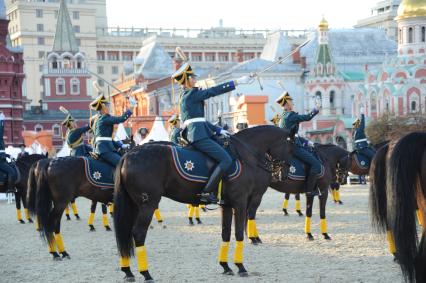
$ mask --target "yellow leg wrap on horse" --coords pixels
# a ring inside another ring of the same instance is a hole
[[[68,204],[65,208],[65,214],[68,215],[69,215],[69,211]]]
[[[396,253],[396,249],[394,240],[393,233],[391,231],[387,231],[387,237],[389,250],[391,254],[395,254]]]
[[[30,218],[29,212],[28,209],[25,208],[24,211],[25,216],[28,221]]]
[[[189,218],[193,218],[194,214],[194,207],[191,205],[189,205],[188,216]]]
[[[326,219],[320,219],[320,230],[322,234],[327,233],[327,223]]]
[[[337,201],[336,196],[336,190],[332,189],[331,194],[332,192],[332,195],[333,201]]]
[[[74,215],[77,215],[78,213],[78,212],[75,202],[73,202],[72,204],[71,202],[71,207]]]
[[[196,218],[200,218],[200,209],[198,206],[194,208],[195,212],[195,216]]]
[[[420,210],[417,210],[416,213],[418,219],[419,225],[422,225],[420,226],[424,227],[424,221],[422,213]]]
[[[286,199],[285,198],[282,204],[282,208],[284,209],[287,209],[288,205],[288,200]]]
[[[17,220],[20,221],[22,220],[22,217],[21,210],[19,209],[16,210]]]
[[[62,237],[60,233],[55,233],[55,241],[59,252],[62,253],[62,252],[66,250],[65,249]]]
[[[120,259],[119,264],[121,268],[126,267],[130,267],[130,258],[128,257],[120,257]]]
[[[305,233],[311,233],[311,219],[310,217],[306,217],[305,220]]]
[[[247,222],[247,229],[248,237],[251,238],[255,237],[255,234],[256,224],[254,219],[252,220],[249,219]]]
[[[108,219],[107,215],[105,214],[103,214],[102,217],[102,222],[104,227],[109,226]]]
[[[53,241],[49,243],[48,241],[48,249],[49,253],[51,253],[56,252],[56,248],[55,246],[56,244],[54,238]]]
[[[36,215],[35,227],[37,231],[40,229],[39,222],[39,220],[37,216]]]
[[[296,200],[295,207],[296,211],[302,210],[301,209],[301,205],[300,200]]]
[[[140,247],[136,247],[136,256],[138,268],[139,272],[146,271],[148,270],[148,265],[147,254],[145,246],[138,246]]]
[[[93,225],[94,221],[95,214],[91,212],[88,219],[88,225]]]
[[[155,217],[157,221],[157,222],[161,222],[163,220],[159,209],[156,209],[154,212]]]
[[[335,192],[336,196],[336,200],[339,201],[340,201],[341,197],[340,199],[340,191],[336,190]]]
[[[229,246],[229,242],[222,242],[219,252],[219,254],[218,258],[219,262],[228,262],[228,256]]]
[[[234,254],[234,263],[243,263],[243,247],[244,249],[243,241],[236,241],[236,244]]]
[[[205,205],[204,204],[200,204],[199,206],[201,209],[205,208]]]
[[[218,190],[217,199],[220,200],[221,200],[222,194],[222,186],[223,184],[221,179],[218,185]]]
[[[110,203],[108,207],[109,207],[110,214],[111,213],[113,213],[114,209],[114,204],[112,203],[111,204]]]

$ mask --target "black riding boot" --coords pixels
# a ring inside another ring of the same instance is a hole
[[[223,176],[225,172],[218,166],[217,166],[211,175],[204,189],[203,189],[201,193],[201,197],[200,201],[207,204],[212,203],[218,203],[219,200],[218,200],[216,196],[216,192],[218,187],[218,185]]]
[[[305,191],[306,196],[314,196],[318,195],[317,183],[317,179],[316,174],[310,173],[308,174],[306,181],[306,193]]]

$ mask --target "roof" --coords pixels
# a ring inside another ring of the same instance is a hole
[[[342,76],[345,81],[364,81],[365,77],[365,73],[361,72],[353,72],[347,71],[349,72],[339,72],[341,76]]]
[[[37,114],[32,111],[24,111],[23,115],[23,119],[26,121],[61,121],[67,116],[59,110],[43,110],[43,113],[39,114]],[[70,110],[71,115],[77,120],[88,120],[90,116],[90,110]]]
[[[229,69],[227,72],[234,73],[245,73],[258,72],[264,69],[274,63],[271,61],[258,58],[255,58],[250,60],[245,61],[238,64]],[[277,64],[267,71],[266,73],[291,72],[295,72],[301,70],[299,65],[290,63],[284,63],[282,64]]]
[[[291,52],[292,48],[292,47],[288,40],[283,34],[282,32],[275,32],[267,37],[266,42],[266,43],[260,56],[260,58],[266,60],[271,61],[275,61],[285,56]]]
[[[334,131],[334,127],[332,126],[333,127],[321,128],[323,129],[311,130],[305,132],[311,134],[316,134],[325,133],[332,132]]]
[[[134,61],[134,70],[135,74],[142,75],[147,79],[155,79],[173,75],[173,62],[171,57],[159,43],[154,41],[142,47]]]
[[[79,49],[75,36],[73,26],[69,14],[66,4],[64,0],[60,0],[60,4],[56,26],[56,30],[55,34],[53,47],[52,51],[57,52],[64,52],[69,51],[67,52],[78,53]]]

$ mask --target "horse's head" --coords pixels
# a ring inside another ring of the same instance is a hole
[[[295,132],[277,128],[279,130],[282,132],[282,136],[271,143],[269,147],[267,152],[271,159],[274,168],[277,169],[279,168],[281,173],[281,179],[287,178],[289,171],[291,161],[293,157],[293,152],[295,144]]]

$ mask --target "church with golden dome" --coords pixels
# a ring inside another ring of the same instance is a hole
[[[371,70],[367,71],[364,84],[360,85],[355,97],[353,113],[358,116],[360,107],[364,106],[367,116],[374,118],[387,113],[398,116],[413,114],[422,114],[426,113],[426,0],[403,0],[398,9],[398,13],[396,18],[398,29],[398,54],[386,59],[382,66],[379,70]]]

